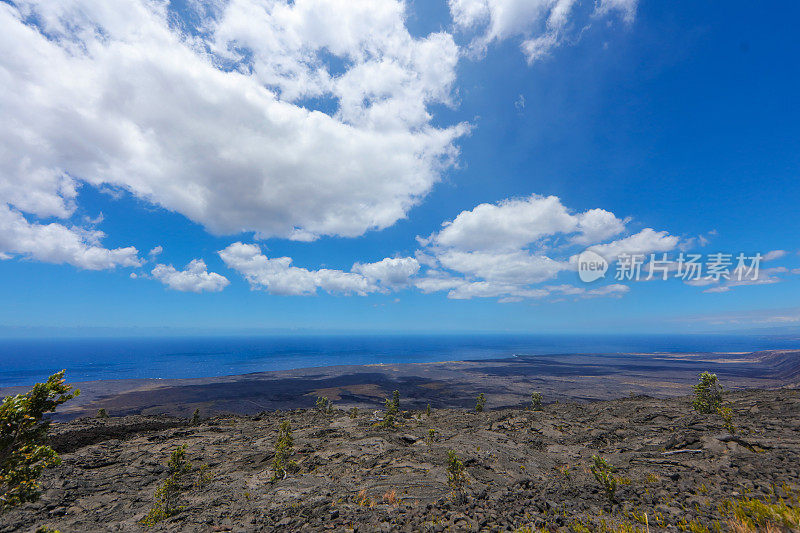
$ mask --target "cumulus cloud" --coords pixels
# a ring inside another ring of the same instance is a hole
[[[362,275],[373,283],[379,282],[385,286],[396,288],[408,286],[410,278],[417,274],[420,269],[420,264],[415,258],[405,257],[403,258],[385,258],[378,262],[365,264],[357,263],[353,266],[352,271]]]
[[[646,228],[637,233],[621,239],[608,243],[591,246],[589,249],[604,257],[607,261],[613,261],[622,254],[642,254],[647,255],[656,252],[667,252],[675,249],[678,245],[680,241],[679,237],[671,235],[665,231],[657,231],[650,228]]]
[[[594,209],[581,213],[573,214],[563,205],[558,197],[533,195],[526,198],[504,200],[495,204],[482,203],[469,211],[463,211],[452,221],[444,223],[442,230],[421,241],[421,243],[439,248],[451,248],[463,251],[482,251],[515,250],[544,238],[559,234],[567,234],[577,244],[586,244],[611,237],[624,231],[624,222],[611,213],[601,209]]]
[[[205,291],[210,292],[219,292],[229,285],[229,280],[222,275],[212,272],[207,272],[207,267],[204,261],[200,259],[195,259],[189,263],[183,271],[179,271],[171,265],[159,264],[155,266],[151,273],[153,278],[159,281],[171,289],[183,292],[191,292],[200,293]]]
[[[463,32],[472,32],[476,34],[471,43],[473,53],[481,54],[494,42],[512,38],[521,38],[520,47],[528,62],[532,63],[546,56],[557,46],[580,37],[580,33],[591,24],[593,20],[619,15],[628,23],[633,22],[638,0],[602,0],[598,3],[582,3],[575,0],[449,0],[448,4],[455,25]]]
[[[106,235],[100,231],[67,226],[56,223],[42,224],[28,221],[23,214],[0,203],[0,259],[9,259],[15,256],[20,256],[26,259],[50,263],[69,264],[82,269],[93,270],[111,269],[119,266],[126,267],[136,267],[142,264],[135,247],[108,249],[102,246],[101,241]]]
[[[675,248],[680,238],[649,229],[609,242],[604,242],[626,232],[627,219],[621,219],[609,211],[596,208],[581,212],[575,212],[567,208],[558,197],[533,195],[527,198],[507,199],[495,204],[481,204],[470,210],[463,211],[452,220],[443,223],[441,230],[418,240],[424,248],[415,254],[418,261],[429,269],[415,280],[415,286],[425,293],[447,291],[449,298],[498,297],[504,302],[557,295],[584,298],[604,296],[619,296],[628,290],[626,285],[614,284],[596,288],[567,285],[541,286],[542,283],[556,279],[562,271],[574,271],[575,252],[588,245],[599,253],[611,256],[624,251],[646,253]]]
[[[177,212],[221,235],[253,230],[260,235],[311,241],[321,235],[355,236],[392,225],[422,199],[457,155],[456,139],[468,131],[465,125],[433,126],[429,105],[450,103],[459,49],[446,32],[413,38],[404,26],[405,4],[397,0],[358,2],[323,0],[236,0],[211,5],[205,24],[182,32],[168,3],[139,0],[50,2],[21,0],[13,5],[0,2],[0,114],[0,201],[36,217],[68,217],[75,213],[78,187],[84,182],[105,190],[126,190],[139,198]]]
[[[351,272],[332,269],[311,270],[292,265],[292,259],[288,257],[269,258],[261,252],[259,245],[237,242],[220,251],[219,255],[228,267],[242,274],[253,289],[264,290],[272,294],[287,295],[315,295],[318,289],[334,294],[351,294],[364,295],[375,292],[386,292],[390,289],[396,289],[408,284],[408,279],[418,271],[419,266],[414,258],[385,259],[376,263],[356,263]]]

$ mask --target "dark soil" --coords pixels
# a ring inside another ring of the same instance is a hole
[[[42,475],[43,494],[40,500],[0,515],[1,532],[33,531],[42,524],[66,532],[147,530],[139,522],[153,505],[155,490],[164,479],[169,455],[183,443],[194,469],[181,500],[184,510],[149,529],[175,531],[520,531],[699,531],[729,531],[733,509],[757,498],[772,502],[782,495],[796,510],[800,473],[800,390],[775,390],[735,392],[725,397],[733,411],[734,434],[724,427],[721,416],[693,413],[690,398],[656,399],[643,396],[584,404],[547,404],[542,411],[507,409],[477,413],[466,410],[436,409],[427,417],[423,411],[405,412],[398,429],[375,428],[380,413],[365,412],[352,419],[342,410],[328,415],[309,410],[213,418],[191,427],[186,419],[135,416],[105,419],[84,418],[53,426],[52,445],[61,452],[64,464]],[[271,463],[278,424],[289,419],[294,433],[294,456],[300,470],[272,483]],[[618,487],[612,502],[591,473],[592,455],[604,456],[615,468]],[[462,497],[450,490],[446,468],[448,450],[454,450],[465,466],[468,481]]]

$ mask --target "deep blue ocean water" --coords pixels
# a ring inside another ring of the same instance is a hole
[[[800,348],[799,337],[708,335],[658,335],[638,336],[604,335],[384,335],[330,336],[310,335],[306,336],[229,337],[0,339],[0,386],[28,385],[44,379],[55,371],[66,368],[69,381],[139,378],[175,378],[204,377],[344,364],[405,363],[490,359],[517,355],[595,353],[706,351],[710,352],[745,351],[779,348]]]

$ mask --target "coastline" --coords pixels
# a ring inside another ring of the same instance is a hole
[[[428,403],[435,408],[457,408],[472,407],[479,392],[487,395],[489,408],[517,407],[526,404],[534,391],[542,393],[546,402],[586,402],[642,395],[663,398],[689,394],[699,372],[706,370],[717,373],[726,389],[769,389],[800,386],[800,350],[769,350],[757,352],[712,352],[625,354],[562,354],[511,356],[506,358],[426,363],[343,365],[263,372],[205,378],[169,379],[134,379],[73,382],[83,393],[59,411],[54,418],[63,420],[92,415],[101,407],[113,416],[162,414],[188,417],[197,409],[205,416],[224,414],[254,414],[258,412],[312,407],[318,396],[326,396],[339,408],[379,409],[394,389],[400,390],[409,409],[424,409]],[[1,396],[23,392],[30,387],[0,388]]]

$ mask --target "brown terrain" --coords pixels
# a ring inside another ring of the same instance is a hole
[[[484,382],[488,411],[475,412],[475,394],[467,404],[467,386],[454,392],[452,401],[464,404],[461,409],[434,407],[428,416],[421,391],[432,391],[438,403],[447,393],[440,388],[411,387],[408,393],[399,380],[401,414],[396,427],[382,428],[383,410],[361,409],[354,417],[344,409],[353,399],[342,393],[329,414],[312,408],[264,412],[253,415],[217,415],[192,423],[184,417],[134,415],[106,418],[85,417],[52,425],[51,441],[64,463],[42,475],[42,498],[0,515],[0,532],[32,531],[44,525],[65,532],[116,531],[578,531],[800,531],[800,389],[726,391],[725,402],[733,414],[727,424],[720,414],[699,414],[692,409],[689,384],[652,390],[683,395],[667,399],[637,394],[609,401],[554,401],[545,382],[528,383],[526,393],[539,389],[545,394],[543,410],[503,407],[512,396],[492,394],[493,381]],[[192,467],[181,485],[180,512],[147,528],[140,523],[154,505],[154,494],[166,477],[166,465],[173,450],[185,443]],[[294,438],[291,457],[298,467],[274,481],[272,465],[278,428],[282,421],[290,422]],[[758,363],[797,380],[797,351],[742,355],[735,369]],[[595,454],[613,464],[617,489],[611,499],[591,471]],[[448,452],[452,449],[465,467],[465,484],[459,488],[448,485]],[[375,380],[349,393],[356,398],[391,395],[391,384]],[[347,391],[341,383],[338,388],[320,387],[312,390]],[[760,375],[740,378],[769,380],[763,368]],[[617,376],[615,383],[629,382],[630,377]],[[617,394],[628,396],[629,389],[620,387]],[[524,383],[513,375],[514,388]],[[610,394],[610,385],[595,394]],[[583,381],[570,376],[581,390]]]

